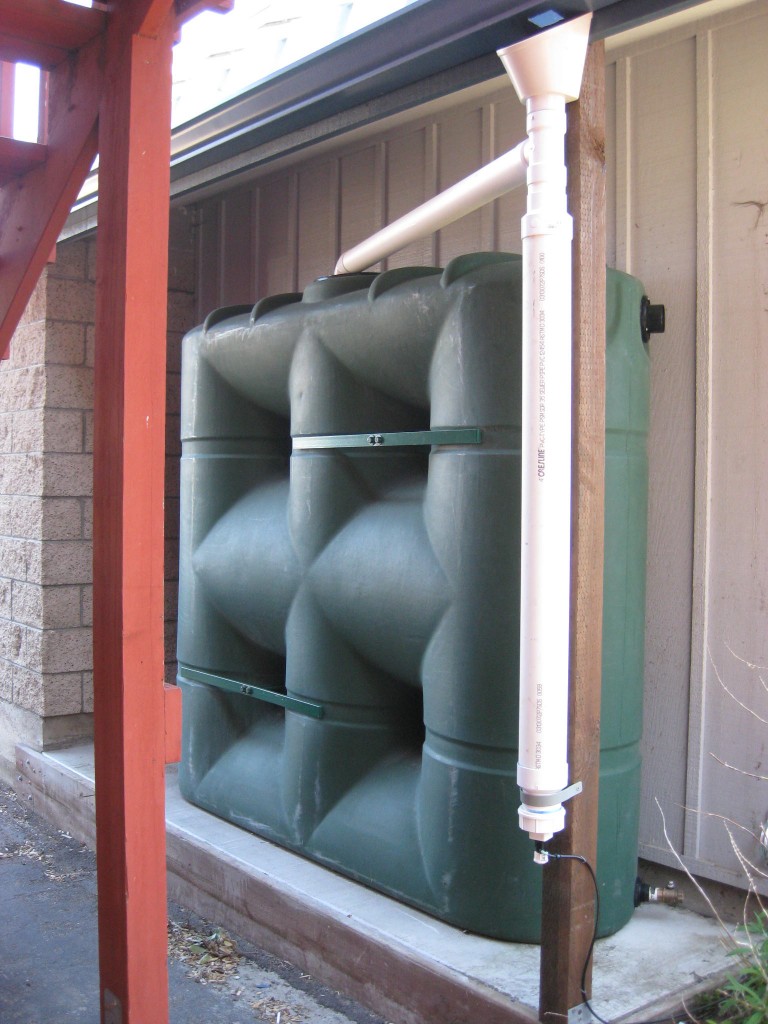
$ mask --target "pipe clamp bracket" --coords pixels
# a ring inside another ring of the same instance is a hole
[[[583,788],[582,782],[578,781],[558,792],[546,794],[538,794],[521,791],[521,800],[528,807],[532,809],[539,807],[552,807],[559,803],[561,804],[582,792]]]

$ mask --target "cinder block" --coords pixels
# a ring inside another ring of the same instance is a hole
[[[3,386],[0,390],[0,412],[7,412],[19,409],[29,409],[43,406],[45,402],[46,384],[45,367],[41,364],[10,368],[3,378]]]
[[[12,597],[11,618],[18,623],[39,628],[43,628],[43,589],[41,585],[25,582],[17,579],[12,581],[11,591]]]
[[[87,324],[85,330],[85,366],[94,367],[95,345],[95,325]]]
[[[40,499],[42,522],[39,536],[44,540],[69,540],[82,539],[83,535],[82,509],[83,501],[87,500],[90,504],[90,499],[83,499],[76,497],[46,497]]]
[[[41,628],[19,624],[15,624],[19,632],[19,652],[15,660],[19,666],[26,668],[33,672],[42,672],[44,668],[43,653],[43,648],[45,633]]]
[[[83,442],[83,451],[87,453],[93,453],[93,443],[94,437],[93,433],[94,425],[94,417],[92,411],[86,410],[83,414],[84,431]]]
[[[41,559],[43,543],[39,540],[24,538],[16,538],[15,542],[23,553],[26,567],[26,580],[29,582],[39,582],[41,574]]]
[[[91,454],[54,454],[45,455],[43,489],[42,494],[47,497],[78,496],[88,496],[92,494],[93,478],[93,458]]]
[[[49,320],[47,324],[45,340],[45,362],[49,364],[82,365],[85,359],[86,345],[86,326],[79,322],[72,323],[63,321]]]
[[[0,454],[5,453],[9,453],[13,451],[13,413],[10,412],[0,413]]]
[[[41,577],[39,581],[45,585],[59,585],[90,584],[92,580],[92,542],[84,541],[70,541],[44,542],[41,547]]]
[[[44,713],[46,717],[80,713],[82,709],[82,673],[50,673],[46,672],[43,677],[43,697]]]
[[[81,586],[81,624],[84,626],[92,626],[93,620],[93,589],[91,585]]]
[[[47,279],[48,271],[46,267],[43,271],[28,303],[21,320],[21,325],[25,325],[29,323],[44,320],[46,316],[47,296]]]
[[[87,248],[87,277],[89,281],[95,282],[97,270],[97,244],[96,239],[91,239],[86,242]]]
[[[43,364],[45,360],[46,324],[44,319],[20,323],[15,332],[10,347],[8,368],[16,368],[38,364]]]
[[[15,663],[19,662],[22,649],[23,635],[24,627],[7,619],[0,619],[0,657]]]
[[[6,578],[0,578],[0,618],[12,618],[11,610],[12,606],[12,587],[13,581]]]
[[[85,497],[81,501],[82,513],[82,537],[87,540],[91,540],[93,536],[93,504],[91,498]]]
[[[85,280],[87,272],[87,261],[88,243],[82,240],[73,240],[56,243],[56,258],[54,263],[47,265],[49,279],[70,279]]]
[[[46,629],[74,628],[81,625],[81,588],[77,586],[45,586],[14,581],[13,592],[12,619],[17,622]]]
[[[13,703],[20,707],[40,715],[44,714],[43,680],[41,673],[16,665],[13,670]]]
[[[43,480],[43,458],[40,452],[20,453],[6,454],[0,455],[0,494],[32,496],[38,496],[42,494]]]
[[[49,277],[47,284],[47,303],[44,315],[49,319],[85,323],[94,321],[95,309],[95,287],[94,282],[56,279]]]
[[[45,411],[43,407],[24,410],[17,410],[7,416],[12,417],[13,431],[13,443],[12,450],[16,453],[43,452],[45,445]]]
[[[8,536],[12,534],[13,507],[14,497],[9,495],[0,494],[0,536]]]
[[[82,710],[87,713],[92,712],[94,707],[93,684],[93,672],[82,672]]]
[[[75,629],[45,630],[43,634],[42,649],[43,664],[47,672],[73,672],[92,671],[92,629],[80,627]]]
[[[47,365],[46,370],[46,399],[48,407],[62,409],[89,409],[93,407],[93,371],[90,367],[80,366]]]
[[[0,700],[11,701],[13,692],[13,663],[5,659],[0,659]]]
[[[18,580],[26,580],[28,571],[27,552],[26,546],[18,538],[0,537],[0,577]]]
[[[54,408],[45,410],[44,453],[76,453],[81,454],[83,450],[83,412],[78,409],[63,409]]]
[[[39,538],[41,529],[42,515],[41,498],[36,496],[2,495],[0,499],[0,534],[20,538]]]

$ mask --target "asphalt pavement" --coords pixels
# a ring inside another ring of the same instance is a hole
[[[10,788],[0,785],[0,1011],[1,1024],[100,1024],[98,963],[96,866],[93,852],[65,832],[58,831],[26,807]],[[176,905],[169,902],[169,1010],[171,1024],[302,1024],[387,1024],[381,1018],[286,963]]]

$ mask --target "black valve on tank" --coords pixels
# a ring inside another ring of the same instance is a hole
[[[649,341],[651,334],[664,333],[665,329],[665,306],[662,304],[652,304],[647,296],[642,297],[640,309],[640,324],[642,340],[646,343]]]

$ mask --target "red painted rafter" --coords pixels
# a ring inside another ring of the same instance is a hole
[[[100,11],[57,0],[0,0],[0,60],[25,61],[46,68],[54,67],[67,57],[68,53],[78,50],[104,31],[106,24],[106,15]]]
[[[101,41],[96,39],[50,73],[48,87],[48,142],[45,162],[3,186],[0,193],[0,356],[4,353],[97,152],[97,130],[98,104],[102,90]]]
[[[100,178],[97,280],[94,453],[94,687],[100,958],[102,1018],[128,1024],[167,1023],[166,908],[164,781],[165,748],[163,533],[164,529],[165,375],[170,142],[171,45],[175,24],[171,0],[137,0],[119,7],[110,18],[104,90],[100,113]]]

